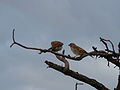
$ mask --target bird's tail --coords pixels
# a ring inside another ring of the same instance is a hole
[[[93,56],[89,53],[87,53],[87,55],[92,57],[93,59]]]

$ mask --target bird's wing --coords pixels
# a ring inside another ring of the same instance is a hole
[[[55,47],[59,46],[59,43],[54,43],[52,46],[52,48],[57,48]]]
[[[51,43],[53,49],[54,48],[55,48],[62,45],[62,43],[60,42],[56,42],[58,41],[54,42]]]
[[[78,46],[77,47],[79,51],[80,52],[87,53],[86,50],[85,50],[82,48]]]

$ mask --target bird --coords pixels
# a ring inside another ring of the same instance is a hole
[[[57,52],[61,50],[62,50],[63,46],[63,43],[59,41],[52,41],[51,44],[51,46],[48,50],[55,52]]]
[[[78,46],[74,43],[71,43],[67,46],[70,46],[70,48],[74,55],[75,54],[77,56],[81,56],[82,57],[90,55],[86,52],[87,51],[82,48]]]

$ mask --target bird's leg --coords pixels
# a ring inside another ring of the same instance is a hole
[[[109,62],[108,60],[108,65],[106,66],[110,67]]]

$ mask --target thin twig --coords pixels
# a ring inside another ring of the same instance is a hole
[[[120,43],[119,41],[118,48],[119,54],[120,52]]]
[[[104,39],[100,37],[100,42],[101,40],[106,47],[106,51],[110,52],[115,53],[115,51],[113,43],[109,40]],[[106,42],[110,42],[112,46],[113,51],[109,50],[108,46]]]
[[[15,29],[13,29],[12,36],[13,42],[10,46],[10,48],[16,43],[15,40],[14,35]]]
[[[98,52],[97,47],[92,46],[93,50],[97,52],[97,50]]]

